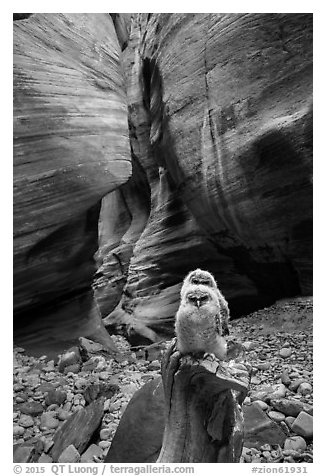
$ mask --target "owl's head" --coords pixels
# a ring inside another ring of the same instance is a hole
[[[193,284],[189,284],[186,289],[182,295],[182,301],[188,305],[200,308],[213,304],[219,308],[219,302],[216,295],[209,287],[199,284],[200,285]]]
[[[217,290],[217,285],[213,276],[208,272],[200,269],[196,269],[188,274],[184,280],[181,290],[180,294],[182,299],[185,293],[189,288],[189,286],[200,286],[198,285],[204,286],[213,290]]]
[[[187,290],[183,297],[184,300],[191,305],[196,306],[199,310],[199,308],[211,303],[218,303],[218,301],[215,294],[208,289],[203,286],[199,285],[200,286],[194,286],[190,285]]]

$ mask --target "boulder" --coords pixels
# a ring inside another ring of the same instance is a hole
[[[63,347],[67,340],[83,336],[90,336],[112,350],[116,350],[101,321],[91,288],[95,265],[93,257],[98,245],[98,220],[102,198],[127,181],[131,173],[131,167],[126,98],[123,75],[120,64],[121,50],[112,19],[109,14],[90,14],[37,13],[14,22],[14,312],[15,340],[41,354],[51,345]]]
[[[73,446],[76,451],[81,455],[86,448],[90,440],[99,426],[103,415],[103,399],[101,398],[87,406],[77,411],[68,418],[56,432],[53,439],[54,443],[51,449],[50,454],[54,461],[58,461],[60,456],[66,447],[67,448]],[[65,461],[69,463],[74,461]],[[73,448],[71,451],[74,452]]]
[[[122,416],[105,461],[113,463],[139,463],[156,462],[162,445],[165,424],[164,413],[164,392],[161,378],[157,377],[144,385],[137,391],[133,395]]]
[[[283,399],[279,399],[275,400],[271,400],[271,406],[276,410],[283,413],[287,416],[297,417],[299,413],[303,410],[304,406],[304,405],[301,401],[297,400]]]
[[[35,452],[33,446],[29,446],[22,444],[15,444],[13,448],[13,462],[16,463],[27,463],[31,462]]]
[[[243,406],[245,429],[244,447],[259,449],[266,441],[271,445],[278,445],[282,446],[286,438],[286,436],[279,426],[267,416],[264,411],[260,409],[258,405],[253,404]]]
[[[94,463],[94,456],[100,457],[103,453],[102,449],[97,445],[93,444],[91,444],[87,449],[81,456],[80,461],[82,463]]]
[[[118,392],[119,392],[119,386],[115,384],[109,384],[101,383],[99,384],[91,384],[86,387],[83,393],[86,403],[86,404],[90,404],[93,401],[101,397],[104,397],[105,399],[109,399]]]

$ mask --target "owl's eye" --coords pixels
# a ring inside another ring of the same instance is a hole
[[[191,279],[192,284],[198,285],[202,284],[200,285],[212,286],[212,284],[211,280],[203,278],[197,278],[195,277]]]
[[[201,282],[201,284],[208,285],[206,286],[211,286],[211,281],[207,279],[206,281],[206,279],[202,279]]]

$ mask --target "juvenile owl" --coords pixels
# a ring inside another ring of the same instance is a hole
[[[227,345],[223,335],[229,334],[228,322],[229,320],[229,311],[227,303],[224,297],[219,290],[213,276],[209,272],[198,269],[191,272],[186,276],[180,293],[181,299],[180,305],[176,315],[175,327],[175,331],[177,338],[177,348],[182,354],[191,353],[211,353],[221,360],[226,356],[227,349]]]

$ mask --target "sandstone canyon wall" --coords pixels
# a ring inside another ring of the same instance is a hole
[[[42,332],[71,336],[90,335],[111,345],[104,331],[91,290],[96,255],[97,271],[93,285],[96,299],[106,326],[122,326],[131,339],[140,335],[154,341],[171,334],[182,280],[189,270],[200,267],[211,271],[229,302],[233,318],[268,304],[281,297],[312,293],[312,14],[150,14],[34,14],[14,22],[14,298],[17,333],[29,322],[37,337]],[[97,227],[99,219],[99,250]]]
[[[110,14],[37,14],[19,14],[14,24],[14,317],[15,340],[24,343],[25,338],[35,346],[47,342],[47,348],[57,342],[84,335],[92,336],[111,348],[113,343],[104,328],[91,288],[95,265],[93,256],[98,246],[98,219],[102,197],[127,181],[131,173],[131,166],[125,86],[120,63],[121,46]]]
[[[131,181],[103,200],[101,216],[100,266],[96,283],[96,295],[107,325],[126,324],[130,334],[141,334],[153,341],[172,332],[181,281],[190,269],[201,267],[212,272],[229,302],[233,317],[270,303],[281,297],[312,293],[312,17],[308,14],[134,14],[131,18],[131,30],[128,44],[123,53],[123,66],[126,73],[133,176]]]

